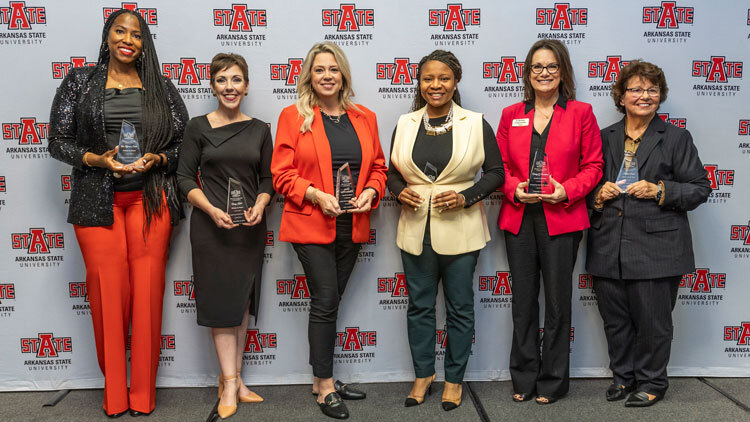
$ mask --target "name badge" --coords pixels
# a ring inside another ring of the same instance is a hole
[[[529,124],[529,118],[524,118],[520,119],[513,119],[512,123],[512,127],[517,127],[528,126]]]

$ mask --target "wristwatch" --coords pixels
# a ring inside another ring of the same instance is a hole
[[[662,187],[661,183],[657,183],[657,191],[656,195],[655,200],[657,203],[660,202],[662,195]]]

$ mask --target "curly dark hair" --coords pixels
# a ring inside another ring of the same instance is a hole
[[[524,97],[524,102],[533,102],[535,99],[535,93],[531,83],[531,73],[532,59],[535,52],[541,49],[549,50],[554,54],[557,61],[560,66],[559,73],[560,75],[559,94],[570,100],[575,100],[575,78],[567,46],[558,40],[550,39],[543,39],[534,43],[530,49],[525,60],[523,69]]]
[[[661,68],[654,64],[638,59],[631,61],[627,66],[622,68],[616,82],[611,85],[611,95],[614,101],[615,106],[621,113],[625,114],[625,107],[621,103],[626,91],[629,80],[634,77],[640,77],[652,83],[660,89],[659,105],[667,99],[668,88],[664,72]]]
[[[172,116],[167,97],[167,92],[150,30],[147,24],[140,14],[127,9],[120,9],[111,14],[104,24],[98,60],[98,66],[108,66],[110,58],[110,52],[107,42],[110,30],[117,18],[126,13],[136,17],[139,21],[142,44],[141,53],[135,62],[135,66],[141,81],[144,91],[142,103],[143,112],[142,117],[144,152],[157,153],[164,148],[171,142],[173,135],[173,127]],[[164,176],[161,172],[151,171],[143,174],[143,196],[145,204],[145,213],[147,222],[145,229],[149,227],[153,215],[161,215],[162,209],[162,193]]]
[[[461,80],[462,74],[462,68],[460,62],[452,52],[444,50],[435,50],[422,58],[419,63],[416,78],[417,81],[415,87],[414,94],[414,98],[412,106],[412,111],[419,110],[427,104],[425,99],[422,97],[420,89],[420,84],[422,69],[425,63],[433,60],[441,62],[448,66],[453,73],[457,83]],[[461,106],[460,94],[458,88],[455,89],[452,99],[457,105]]]

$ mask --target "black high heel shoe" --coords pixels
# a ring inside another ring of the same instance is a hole
[[[407,407],[411,407],[419,405],[423,403],[426,395],[432,395],[432,384],[436,377],[436,374],[433,374],[430,378],[429,382],[425,391],[421,397],[417,396],[408,396],[405,401],[404,406]]]

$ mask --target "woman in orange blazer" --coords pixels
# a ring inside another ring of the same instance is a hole
[[[500,229],[505,230],[506,248],[510,270],[513,278],[513,339],[510,360],[510,370],[514,388],[513,401],[525,401],[537,394],[536,401],[540,404],[552,403],[567,393],[569,381],[569,337],[571,318],[572,275],[582,231],[589,227],[585,198],[601,178],[603,165],[600,132],[590,104],[575,101],[574,75],[567,49],[561,42],[554,40],[540,40],[532,46],[526,58],[524,69],[525,101],[504,108],[499,125],[497,138],[505,166],[504,195],[498,222]],[[550,193],[527,194],[529,171],[537,151],[546,153],[550,177]],[[541,356],[539,352],[540,343],[538,298],[540,286],[540,270],[544,278],[545,316]]]
[[[369,239],[369,213],[377,205],[384,192],[386,173],[384,156],[379,140],[375,114],[363,106],[352,103],[350,99],[353,95],[349,64],[342,50],[335,43],[323,42],[314,45],[305,57],[297,85],[299,100],[282,111],[278,122],[275,147],[271,167],[275,190],[286,197],[278,239],[292,243],[305,272],[310,291],[311,301],[308,331],[310,358],[314,376],[313,393],[318,395],[318,403],[324,414],[338,419],[347,418],[349,413],[342,399],[364,399],[365,394],[333,379],[333,357],[338,306],[357,258],[360,245]],[[350,172],[354,198],[337,200],[335,185],[339,172],[347,163]]]

